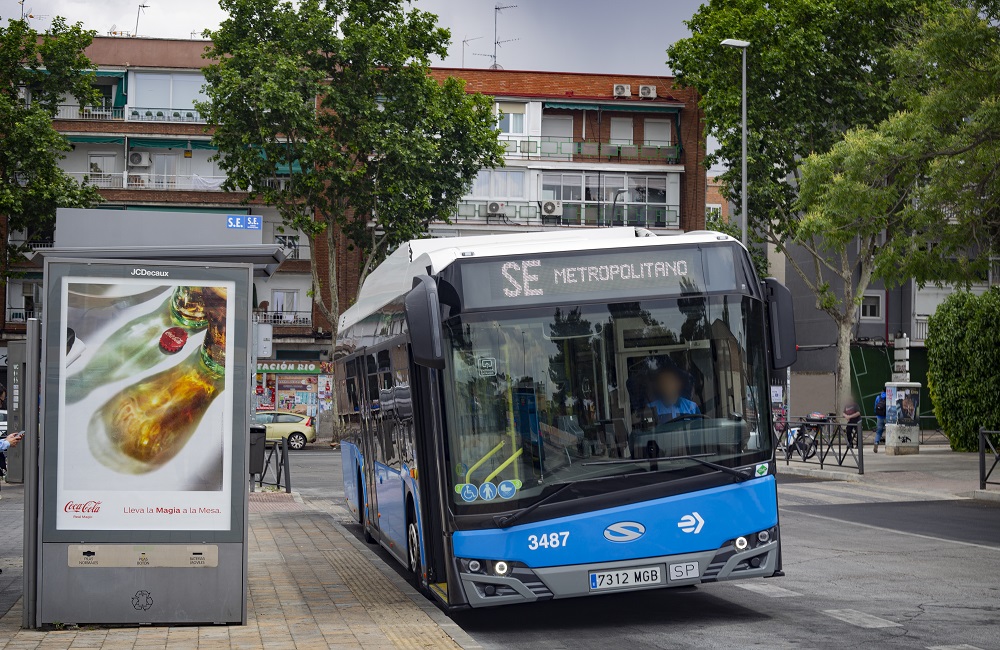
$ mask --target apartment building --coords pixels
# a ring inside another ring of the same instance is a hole
[[[667,234],[703,228],[706,192],[702,117],[694,91],[674,89],[670,77],[437,68],[431,72],[437,78],[456,76],[466,80],[468,92],[494,96],[498,128],[507,153],[504,168],[482,170],[449,223],[431,223],[428,236],[454,236],[580,227],[593,228],[629,224]],[[169,212],[190,212],[261,215],[263,222],[263,242],[281,244],[288,257],[274,276],[255,281],[257,319],[274,325],[275,361],[299,361],[318,368],[329,345],[329,324],[313,310],[310,264],[324,265],[329,253],[323,241],[313,251],[303,234],[284,230],[275,210],[259,203],[245,204],[246,195],[222,191],[223,171],[211,159],[217,152],[195,103],[202,99],[205,40],[96,37],[87,54],[98,69],[93,82],[103,96],[98,105],[81,107],[69,99],[59,110],[54,125],[74,146],[62,165],[67,174],[98,186],[105,202],[100,208]],[[41,274],[38,268],[25,267],[25,276],[11,281],[6,298],[6,340],[23,337],[24,322],[41,308]],[[358,290],[358,254],[342,240],[338,248],[341,305],[349,305]],[[40,246],[51,245],[53,233],[14,233],[11,238]]]
[[[259,203],[245,204],[245,194],[222,191],[223,173],[211,158],[217,153],[194,102],[205,100],[202,90],[205,41],[97,37],[86,53],[98,69],[93,82],[103,98],[97,105],[80,107],[71,97],[59,109],[53,124],[73,146],[61,166],[70,176],[97,186],[105,202],[99,208],[129,211],[158,211],[164,220],[179,212],[236,215],[258,215],[262,217],[262,243],[276,243],[284,249],[287,259],[273,276],[255,280],[256,318],[273,325],[276,360],[319,359],[329,340],[314,324],[311,298],[310,249],[306,237],[283,228],[275,210]],[[7,290],[4,341],[23,337],[26,319],[39,314],[42,306],[41,269],[25,265],[22,276],[10,280]],[[52,246],[54,232],[11,233],[11,239],[38,247]],[[118,243],[109,238],[108,247]]]
[[[662,235],[700,229],[705,223],[706,185],[703,121],[694,90],[674,88],[672,77],[455,68],[434,68],[432,74],[437,78],[456,77],[465,80],[467,92],[493,96],[500,139],[507,151],[503,168],[481,170],[450,222],[431,223],[429,236],[454,236],[622,225],[642,226]],[[341,265],[340,295],[348,300],[356,294],[358,263]],[[352,259],[345,241],[338,248],[339,259]],[[317,259],[327,254],[317,246]]]

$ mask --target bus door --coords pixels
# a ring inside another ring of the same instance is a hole
[[[356,378],[360,402],[361,450],[364,458],[363,469],[363,476],[366,488],[366,494],[367,520],[371,528],[375,529],[379,528],[378,514],[376,465],[378,456],[376,436],[374,432],[373,421],[374,414],[378,411],[373,406],[373,399],[377,401],[378,393],[376,384],[373,398],[369,379],[377,368],[375,354],[369,354],[366,349],[359,358],[357,366],[358,374]]]
[[[375,362],[375,373],[369,375],[368,386],[374,399],[372,413],[372,437],[375,441],[375,481],[379,528],[382,534],[382,540],[393,554],[405,561],[406,545],[405,496],[401,473],[401,442],[397,433],[394,388],[389,349],[382,349],[373,355]]]

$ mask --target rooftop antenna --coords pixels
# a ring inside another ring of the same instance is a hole
[[[151,6],[140,2],[138,6],[136,24],[135,29],[132,36],[138,36],[138,30],[139,18],[144,9],[148,8]]]
[[[471,39],[467,37],[462,41],[462,62],[461,67],[465,69],[465,50],[467,45],[472,42],[480,39],[484,37],[478,36]]]
[[[491,69],[501,69],[498,64],[497,57],[497,48],[502,44],[518,40],[517,38],[513,39],[499,40],[497,35],[498,15],[504,10],[517,7],[517,5],[503,5],[499,2],[495,5],[494,16],[494,51],[492,57],[493,64],[491,65]]]

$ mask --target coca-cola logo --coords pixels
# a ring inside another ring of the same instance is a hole
[[[100,511],[101,501],[92,501],[80,502],[68,501],[64,506],[64,512],[87,513],[97,513]]]

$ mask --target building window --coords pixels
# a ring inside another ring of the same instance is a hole
[[[862,320],[883,320],[883,300],[884,296],[880,293],[866,293],[862,298],[860,309],[860,316]]]
[[[498,128],[501,134],[506,135],[514,135],[518,136],[526,134],[525,121],[525,104],[513,102],[501,102],[497,104],[498,116]]]
[[[288,259],[300,259],[299,252],[299,235],[275,235],[274,240],[275,244],[281,247]]]
[[[721,204],[706,204],[706,221],[721,220],[722,216],[722,208]]]
[[[478,200],[493,199],[526,199],[526,172],[519,170],[500,169],[496,170],[484,169],[479,172],[474,180],[469,194],[466,198]]]
[[[88,165],[89,179],[91,183],[99,187],[111,187],[112,183],[113,175],[116,171],[116,166],[117,156],[112,153],[91,153],[88,157]]]
[[[573,120],[572,116],[543,116],[541,123],[541,134],[542,138],[549,141],[564,142],[570,142],[573,138]]]
[[[298,290],[278,290],[276,289],[272,291],[272,302],[270,308],[271,312],[282,313],[293,313],[297,311],[297,304]]]
[[[633,118],[629,117],[625,118],[621,117],[612,117],[610,120],[610,144],[621,144],[625,145],[632,144],[633,134]]]
[[[648,146],[671,146],[671,123],[666,120],[645,119],[644,124],[644,144]]]

